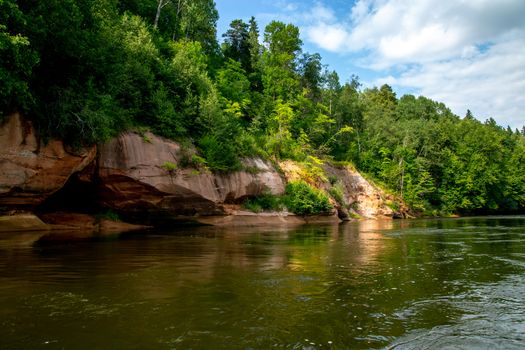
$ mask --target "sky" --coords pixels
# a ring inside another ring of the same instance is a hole
[[[228,28],[230,21],[241,18],[247,22],[252,15],[256,18],[261,34],[268,23],[274,19],[299,26],[303,43],[303,52],[319,53],[330,70],[336,70],[343,83],[351,80],[352,75],[357,75],[364,88],[389,84],[400,97],[405,94],[422,95],[445,104],[456,114],[463,117],[468,109],[482,122],[492,116],[500,125],[521,129],[525,124],[525,0],[290,0],[215,0],[219,14],[218,31],[219,39]]]

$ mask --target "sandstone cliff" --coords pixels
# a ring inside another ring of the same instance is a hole
[[[299,180],[305,180],[329,193],[335,188],[337,188],[342,198],[333,198],[333,204],[337,208],[340,219],[347,219],[351,216],[370,219],[381,218],[389,218],[393,217],[395,213],[387,204],[387,195],[380,189],[372,184],[350,166],[336,166],[329,163],[307,164],[310,170],[306,169],[304,164],[300,164],[292,161],[282,161],[280,165],[288,181]]]
[[[254,196],[267,192],[274,194],[283,194],[285,182],[270,164],[260,159],[244,160],[244,167],[251,171],[239,171],[227,174],[213,174],[204,169],[184,168],[181,164],[182,152],[178,143],[149,134],[143,137],[133,133],[124,133],[101,147],[98,168],[98,174],[102,204],[122,212],[134,212],[138,213],[151,212],[183,216],[206,215],[224,215],[223,203],[236,203],[247,197]]]
[[[34,208],[63,186],[72,174],[80,171],[95,160],[96,152],[96,146],[87,149],[73,150],[67,148],[60,140],[40,141],[34,128],[30,121],[25,120],[18,114],[14,114],[7,119],[0,128],[0,207],[30,209]]]
[[[188,151],[175,142],[148,133],[141,135],[131,132],[123,133],[98,148],[94,147],[73,151],[58,140],[40,141],[31,123],[17,114],[9,117],[0,127],[0,212],[35,211],[46,221],[53,224],[59,223],[62,217],[70,227],[78,216],[50,215],[50,212],[79,212],[90,214],[110,209],[132,222],[153,224],[165,219],[196,219],[209,224],[285,222],[297,223],[305,222],[286,213],[277,214],[271,219],[269,214],[259,215],[262,219],[253,218],[254,214],[242,211],[239,205],[244,199],[267,193],[282,195],[287,181],[299,179],[303,176],[300,165],[291,161],[281,162],[279,172],[270,162],[256,158],[243,160],[243,170],[225,174],[212,174],[203,166],[190,166],[187,161]],[[349,213],[366,218],[391,217],[395,214],[385,203],[385,195],[352,168],[325,164],[319,168],[327,177],[313,184],[329,192],[335,184],[326,178],[336,179],[342,198],[334,202],[341,218],[347,218]],[[78,220],[80,228],[85,227],[86,220]],[[337,220],[336,216],[325,220]]]

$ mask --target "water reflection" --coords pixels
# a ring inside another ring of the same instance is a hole
[[[522,336],[525,324],[522,302],[525,259],[525,218],[502,218],[400,221],[367,221],[331,226],[307,226],[295,229],[279,228],[183,228],[97,241],[26,245],[26,239],[0,241],[0,335],[5,348],[142,348],[368,348],[381,347],[404,348],[443,348],[461,336],[463,346],[525,345]],[[499,327],[487,327],[495,319]]]

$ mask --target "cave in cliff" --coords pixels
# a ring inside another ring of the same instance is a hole
[[[62,188],[54,193],[37,207],[35,211],[39,213],[62,212],[70,212],[90,214],[94,214],[99,213],[101,209],[98,200],[98,192],[96,184],[93,181],[87,180],[79,173],[74,173],[69,178]]]

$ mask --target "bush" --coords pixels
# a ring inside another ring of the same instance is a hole
[[[216,137],[211,135],[206,135],[199,140],[199,145],[207,165],[213,171],[223,172],[239,170],[241,166],[236,154],[235,149],[231,143],[222,141]]]
[[[243,203],[243,207],[248,210],[258,213],[265,210],[272,211],[282,211],[284,208],[283,199],[282,197],[273,195],[269,193],[267,193],[260,196],[248,199]]]
[[[172,173],[177,170],[178,167],[177,164],[167,161],[161,165],[162,168],[170,173]]]
[[[289,210],[300,215],[308,215],[324,213],[328,212],[334,208],[330,203],[327,195],[322,191],[312,187],[303,181],[296,181],[294,182],[290,182],[286,187],[286,194],[285,203]]]
[[[343,207],[345,207],[346,203],[344,197],[344,193],[342,185],[340,183],[336,183],[334,186],[329,189],[329,193],[336,202]]]
[[[98,213],[96,216],[97,221],[108,220],[117,222],[121,221],[121,220],[118,214],[110,209],[109,209],[104,212]]]

